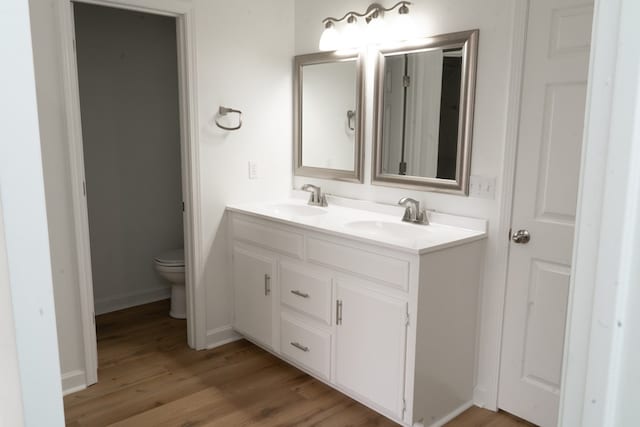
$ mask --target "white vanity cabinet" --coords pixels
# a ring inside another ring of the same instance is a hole
[[[336,335],[335,381],[337,385],[376,404],[398,419],[402,416],[404,393],[404,380],[406,341],[406,333],[408,326],[408,301],[384,294],[368,287],[367,283],[350,279],[337,279],[336,284],[337,325]]]
[[[484,246],[482,232],[459,243],[454,242],[423,253],[373,241],[271,218],[238,209],[229,209],[228,218],[235,302],[234,328],[245,337],[287,361],[402,425],[411,426],[429,425],[443,421],[470,406],[474,381],[475,343],[478,286]]]
[[[265,252],[245,245],[235,244],[232,251],[233,265],[233,282],[235,293],[234,303],[235,317],[235,327],[237,331],[249,337],[260,344],[273,349],[273,335],[272,320],[273,314],[272,290],[276,269],[276,257]]]

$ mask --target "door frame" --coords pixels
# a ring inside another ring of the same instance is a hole
[[[507,115],[500,190],[498,194],[500,205],[499,216],[497,224],[497,236],[508,236],[512,226],[513,202],[515,194],[515,179],[522,96],[522,86],[524,75],[524,64],[530,0],[514,0],[512,28],[511,34],[512,40],[507,107]],[[484,291],[491,283],[495,283],[495,289],[491,292],[492,296],[483,299],[479,322],[483,331],[492,335],[487,337],[491,342],[484,352],[484,356],[478,352],[477,359],[477,372],[480,376],[485,371],[485,379],[478,377],[474,395],[474,403],[494,411],[498,409],[499,380],[501,365],[501,353],[503,338],[503,328],[508,276],[508,269],[510,249],[510,239],[498,238],[495,249],[495,259],[497,260],[494,271],[489,273],[485,278]]]
[[[79,288],[85,368],[85,381],[87,386],[97,382],[97,343],[96,338],[87,200],[85,196],[85,175],[77,62],[75,48],[75,29],[73,13],[73,2],[85,3],[175,17],[177,30],[178,71],[182,188],[184,207],[184,226],[187,308],[187,329],[188,345],[196,350],[206,348],[205,288],[202,280],[204,271],[202,237],[199,146],[198,139],[196,75],[195,12],[192,3],[178,0],[63,0],[58,3],[63,71],[63,86],[70,167],[76,254],[78,266]]]

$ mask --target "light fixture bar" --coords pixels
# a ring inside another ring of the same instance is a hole
[[[351,18],[365,18],[367,23],[380,16],[386,12],[390,12],[399,7],[399,14],[405,14],[409,12],[408,6],[412,3],[408,1],[400,1],[389,8],[385,8],[379,4],[375,3],[371,4],[364,13],[359,13],[355,11],[350,11],[344,14],[341,18],[329,17],[322,20],[322,23],[326,26],[329,22],[338,23]]]
[[[400,1],[389,8],[385,8],[378,3],[373,3],[369,5],[365,12],[361,13],[356,11],[348,11],[341,18],[329,17],[322,20],[324,30],[320,38],[319,45],[319,49],[322,51],[334,50],[338,48],[346,48],[351,49],[359,46],[363,38],[357,24],[358,18],[364,18],[367,24],[372,24],[367,27],[369,35],[369,39],[373,40],[372,34],[382,34],[385,25],[382,19],[385,12],[390,12],[398,8],[398,14],[402,17],[408,17],[410,1]],[[347,25],[342,35],[339,33],[335,24],[339,23],[347,20]]]

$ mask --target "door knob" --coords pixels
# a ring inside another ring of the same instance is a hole
[[[521,244],[525,244],[529,242],[531,237],[529,232],[527,231],[529,230],[519,230],[513,234],[512,237],[513,242]]]

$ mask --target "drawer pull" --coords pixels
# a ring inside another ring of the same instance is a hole
[[[293,294],[303,298],[309,298],[310,295],[308,293],[304,293],[298,290],[291,290],[290,292]]]
[[[290,344],[294,347],[298,348],[298,349],[303,351],[305,352],[309,352],[309,347],[303,345],[297,342],[291,342]]]
[[[267,296],[270,294],[271,290],[271,278],[269,274],[265,274],[264,279],[264,288],[265,296]]]

